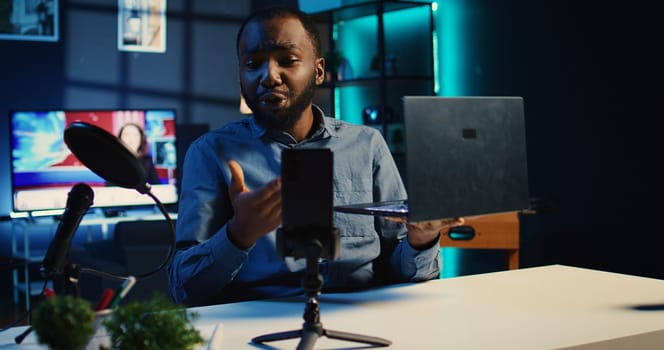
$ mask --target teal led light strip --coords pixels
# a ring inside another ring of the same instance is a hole
[[[440,77],[438,59],[439,55],[438,54],[438,43],[437,32],[434,30],[432,34],[433,57],[433,63],[434,85],[434,94],[438,95],[440,91]]]
[[[438,95],[440,91],[440,80],[439,82],[440,77],[439,66],[438,59],[439,61],[438,48],[438,39],[437,32],[434,27],[432,34],[433,63],[434,88],[434,94]],[[434,1],[431,5],[432,12],[435,19],[437,14],[438,8],[438,3]]]
[[[339,88],[335,87],[334,90],[334,109],[335,113],[334,118],[339,119],[341,119],[340,114],[341,103],[340,102],[340,97]]]
[[[332,29],[332,40],[336,42],[338,39],[338,24],[336,23],[334,23]]]
[[[445,0],[437,3],[437,9],[434,13],[434,17],[436,32],[436,40],[435,45],[439,47],[433,52],[439,56],[434,60],[437,64],[439,72],[437,81],[440,88],[437,94],[443,96],[462,96],[466,94],[463,78],[463,73],[466,69],[464,63],[466,62],[463,30],[465,15],[465,5],[463,1],[459,0]]]
[[[465,5],[463,0],[443,0],[432,3],[434,22],[433,48],[434,52],[434,90],[436,95],[447,96],[461,96],[466,94],[463,78],[465,56],[463,28],[465,16]],[[442,263],[441,268],[440,278],[454,277],[460,275],[460,267],[461,249],[451,247],[444,247],[440,249]]]

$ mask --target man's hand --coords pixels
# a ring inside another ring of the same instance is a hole
[[[231,183],[229,189],[229,194],[234,211],[234,216],[227,224],[229,239],[241,249],[248,249],[260,238],[269,232],[277,228],[281,223],[281,182],[280,178],[275,179],[258,189],[252,191],[245,185],[243,171],[240,164],[233,160],[229,160],[229,165],[231,173]]]
[[[397,222],[405,223],[408,230],[408,241],[411,246],[416,249],[424,249],[431,246],[434,241],[439,239],[440,231],[447,228],[463,225],[465,220],[462,218],[445,219],[417,222],[408,222],[407,218],[395,217],[388,217],[387,220]]]

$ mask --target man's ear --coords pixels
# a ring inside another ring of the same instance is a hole
[[[325,59],[321,57],[317,59],[315,64],[316,76],[316,85],[320,85],[324,82],[325,76]]]
[[[240,106],[239,108],[241,113],[245,115],[253,114],[253,112],[250,108],[246,102],[246,100],[245,95],[242,88],[240,86]]]

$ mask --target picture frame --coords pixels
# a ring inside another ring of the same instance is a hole
[[[59,40],[59,7],[58,0],[2,0],[0,3],[0,40],[15,40],[56,42]]]
[[[118,0],[118,50],[122,51],[162,53],[166,51],[166,0]]]

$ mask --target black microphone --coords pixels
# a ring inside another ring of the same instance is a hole
[[[150,192],[147,172],[141,161],[115,136],[97,126],[83,122],[73,122],[64,130],[64,140],[68,147],[76,157],[80,161],[93,172],[114,185],[134,189],[143,194]]]
[[[90,170],[107,181],[115,185],[136,190],[142,194],[146,194],[154,200],[168,223],[171,233],[171,240],[168,255],[160,265],[150,272],[135,276],[139,280],[153,275],[167,266],[173,258],[176,248],[176,241],[174,224],[164,206],[151,191],[151,186],[148,181],[147,171],[142,163],[118,138],[99,126],[79,121],[68,124],[64,132],[64,140],[71,152]],[[86,272],[92,272],[88,268]]]
[[[68,195],[66,206],[53,239],[49,246],[41,267],[40,271],[43,278],[51,278],[54,274],[63,272],[65,263],[66,263],[71,240],[83,216],[93,203],[94,193],[90,186],[84,183],[78,183],[72,187]]]

